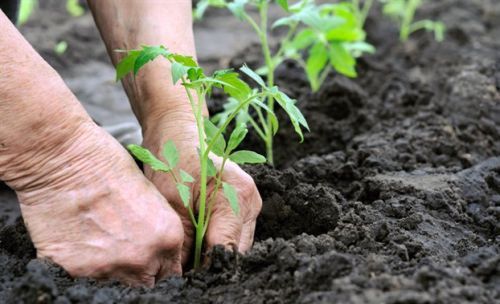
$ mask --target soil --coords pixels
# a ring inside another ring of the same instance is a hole
[[[161,281],[154,289],[132,289],[113,283],[98,283],[91,280],[70,278],[62,269],[35,259],[36,252],[12,203],[0,204],[0,299],[12,303],[375,303],[408,304],[453,303],[500,303],[500,52],[500,3],[492,0],[443,0],[430,2],[422,9],[421,16],[444,21],[448,29],[446,41],[437,44],[428,33],[416,33],[406,45],[397,41],[397,28],[374,11],[367,21],[368,40],[377,47],[377,54],[360,59],[358,79],[348,79],[333,73],[318,93],[311,93],[303,73],[295,64],[288,62],[279,67],[277,81],[281,88],[297,100],[312,129],[300,145],[292,131],[283,122],[275,143],[278,167],[257,166],[245,168],[254,177],[265,203],[258,221],[255,246],[247,256],[236,256],[217,247],[212,253],[212,262],[207,270]],[[78,29],[91,26],[80,19],[73,21],[67,39],[76,46],[63,60],[44,50],[43,44],[34,44],[63,74],[69,63],[81,62],[87,56],[105,66],[104,50],[98,39],[88,38]],[[229,63],[235,67],[244,61],[253,66],[259,65],[261,58],[255,46],[249,46]],[[262,150],[261,143],[250,137],[245,145]],[[12,202],[12,193],[4,191],[0,202]],[[87,54],[89,43],[96,45],[95,54]],[[221,20],[218,14],[209,14],[208,20]],[[215,101],[211,109],[215,112],[221,104]],[[36,33],[36,28],[28,26],[25,31]]]

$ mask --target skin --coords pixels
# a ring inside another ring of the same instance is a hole
[[[24,220],[36,248],[38,257],[50,260],[60,265],[75,277],[91,277],[99,279],[117,279],[127,284],[151,286],[161,278],[182,272],[182,263],[187,261],[191,252],[193,229],[170,180],[147,170],[143,175],[129,155],[118,143],[94,123],[58,75],[36,52],[0,10],[0,118],[0,179],[8,184],[17,194]],[[108,0],[89,2],[114,63],[118,58],[114,48],[129,49],[142,44],[166,44],[174,51],[194,54],[190,6],[190,1]],[[159,61],[147,67],[136,80],[126,79],[124,86],[143,129],[145,146],[156,152],[167,139],[175,140],[181,155],[180,167],[196,176],[199,170],[195,147],[197,142],[193,117],[179,88],[169,85],[169,64]],[[256,215],[260,212],[261,200],[253,180],[236,165],[231,163],[223,179],[237,187],[242,211],[239,217],[233,215],[227,203],[220,194],[208,229],[206,247],[221,244],[244,251],[251,247]]]
[[[173,140],[180,152],[179,167],[191,174],[197,181],[200,170],[197,152],[198,136],[194,117],[183,86],[172,84],[169,61],[161,58],[143,68],[135,78],[131,76],[122,81],[134,111],[140,122],[143,129],[144,140],[143,145],[157,155],[161,155],[160,151],[167,140]],[[192,21],[192,2],[185,0],[171,0],[167,1],[147,0],[143,1],[129,0],[89,0],[88,2],[112,60],[115,65],[124,54],[114,51],[118,49],[136,49],[142,44],[153,45],[165,45],[172,52],[196,57]],[[256,220],[263,204],[253,179],[234,163],[228,163],[222,180],[233,185],[238,190],[241,212],[239,216],[235,215],[221,192],[217,197],[217,201],[214,206],[212,218],[206,236],[206,245],[208,249],[217,244],[221,244],[229,248],[236,248],[243,253],[252,246]],[[178,194],[173,181],[168,174],[154,172],[146,167],[145,174],[156,186],[180,216],[185,232],[182,258],[183,264],[187,262],[193,250],[194,229],[187,211]],[[208,116],[206,107],[203,112]]]

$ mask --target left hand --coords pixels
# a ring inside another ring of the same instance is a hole
[[[250,249],[253,243],[256,220],[262,206],[262,200],[253,179],[236,164],[227,160],[222,178],[224,182],[231,184],[237,190],[240,207],[240,211],[237,216],[233,211],[220,188],[217,195],[205,238],[205,249],[209,250],[215,245],[223,245],[229,249],[237,249],[241,254]],[[199,181],[200,164],[197,150],[198,144],[198,134],[192,113],[181,114],[177,113],[156,121],[151,128],[144,129],[144,139],[143,146],[149,149],[154,155],[159,156],[166,141],[173,140],[178,150],[180,159],[178,168],[187,172]],[[155,172],[146,165],[145,174],[165,197],[181,218],[185,232],[182,257],[182,262],[185,266],[194,248],[195,231],[188,212],[179,196],[174,182],[170,175],[162,172]],[[199,194],[199,184],[195,183],[192,197],[197,198]],[[223,159],[217,157],[211,157],[217,168]],[[212,192],[214,183],[209,183],[208,194]],[[198,206],[192,206],[193,210],[196,216]]]

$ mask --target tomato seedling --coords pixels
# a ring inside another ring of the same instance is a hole
[[[445,26],[442,22],[429,20],[424,20],[414,21],[414,17],[417,10],[423,3],[423,0],[381,0],[383,3],[383,12],[398,22],[400,29],[400,40],[404,42],[408,40],[409,36],[413,33],[420,30],[426,30],[434,33],[435,40],[440,42],[444,40]]]
[[[126,56],[117,64],[117,80],[121,79],[130,73],[136,75],[143,66],[158,57],[166,58],[171,64],[171,74],[174,85],[180,82],[184,88],[194,115],[199,138],[198,149],[200,166],[199,179],[195,184],[195,178],[178,166],[179,162],[179,154],[174,143],[170,141],[165,143],[162,153],[163,159],[154,155],[146,148],[136,145],[129,145],[128,149],[138,160],[150,166],[152,170],[169,174],[175,182],[178,193],[184,205],[188,210],[190,218],[196,230],[194,265],[195,269],[200,266],[201,254],[204,238],[218,191],[222,189],[233,211],[238,215],[239,209],[237,191],[233,186],[223,181],[224,168],[228,161],[240,164],[252,164],[265,162],[267,158],[252,151],[242,150],[236,150],[245,137],[248,131],[245,123],[238,123],[226,141],[224,134],[230,122],[241,120],[242,109],[251,107],[260,113],[267,112],[271,118],[271,133],[276,133],[278,126],[278,121],[272,110],[261,101],[269,96],[273,96],[288,113],[297,132],[302,137],[301,125],[307,128],[307,123],[292,99],[282,92],[276,86],[270,87],[265,84],[261,77],[244,65],[240,70],[259,84],[259,89],[251,89],[249,85],[241,79],[239,74],[231,70],[224,70],[216,71],[212,76],[206,76],[203,70],[192,57],[172,53],[163,46],[144,46],[140,49],[128,51]],[[207,96],[211,94],[213,88],[219,88],[229,95],[233,104],[232,109],[227,109],[226,114],[219,128],[207,118],[202,115]],[[192,193],[196,184],[199,185],[198,194],[198,201],[193,201]],[[218,168],[212,159],[215,156],[219,157]],[[193,205],[198,203],[197,214],[194,213]],[[211,193],[208,188],[209,182],[213,186]]]
[[[328,4],[317,6],[313,0],[302,0],[292,5],[286,0],[200,0],[194,12],[195,18],[201,18],[209,6],[229,9],[237,18],[248,23],[254,30],[260,39],[265,66],[259,68],[256,72],[260,75],[265,75],[267,87],[273,87],[275,82],[275,68],[287,59],[296,60],[305,71],[313,91],[317,91],[325,80],[328,74],[333,70],[350,77],[356,77],[356,58],[366,52],[374,52],[374,47],[364,42],[365,34],[358,14],[351,3]],[[258,121],[249,121],[265,144],[268,163],[273,164],[273,141],[272,124],[273,117],[268,113],[266,118],[257,112]],[[272,2],[276,3],[288,14],[271,25],[272,28],[287,27],[287,32],[284,36],[278,49],[274,53],[269,42],[269,32],[270,26],[268,18],[269,7]],[[267,100],[267,107],[273,112],[275,101],[280,101],[271,93]],[[259,13],[259,19],[254,19],[248,11],[248,7],[256,8]],[[232,109],[232,101],[229,101],[228,110]],[[220,115],[227,116],[227,112]],[[246,113],[245,117],[252,117]]]

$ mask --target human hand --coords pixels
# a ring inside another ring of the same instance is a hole
[[[240,213],[236,215],[221,190],[217,193],[205,239],[205,247],[208,250],[219,243],[229,249],[235,249],[243,253],[251,248],[255,231],[256,219],[261,210],[262,200],[252,178],[237,165],[231,162],[226,162],[222,178],[223,181],[230,184],[237,190],[240,207]],[[200,172],[197,148],[198,140],[197,130],[191,113],[181,113],[177,112],[157,120],[145,129],[143,146],[150,150],[154,155],[161,155],[162,147],[166,141],[171,140],[175,143],[179,152],[180,160],[177,167],[185,171],[198,180]],[[179,196],[174,182],[170,176],[161,172],[156,172],[147,166],[144,171],[146,175],[166,198],[181,218],[185,232],[182,259],[183,265],[187,262],[191,254],[195,235],[195,231],[188,212]],[[193,197],[199,197],[199,185],[195,183]],[[212,159],[217,167],[223,161],[215,155]],[[208,191],[209,195],[214,186],[213,182],[209,184]],[[196,214],[198,206],[192,206]]]

